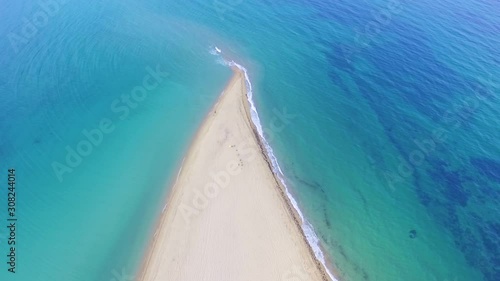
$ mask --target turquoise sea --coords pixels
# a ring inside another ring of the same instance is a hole
[[[266,137],[277,158],[289,190],[318,237],[329,266],[339,280],[371,281],[500,281],[500,3],[492,0],[451,1],[353,0],[204,0],[181,1],[157,0],[87,1],[65,0],[0,1],[0,175],[3,179],[0,194],[0,281],[132,281],[138,267],[169,189],[195,131],[231,76],[231,72],[213,52],[217,45],[228,60],[233,60],[247,68],[255,102]],[[8,174],[8,168],[16,169],[16,273],[8,272]],[[279,127],[272,125],[285,118],[288,122]]]

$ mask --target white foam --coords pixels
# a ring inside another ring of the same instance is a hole
[[[286,194],[292,205],[302,220],[302,230],[309,244],[313,250],[317,260],[320,261],[332,281],[338,281],[329,270],[326,264],[325,256],[320,247],[320,241],[312,226],[304,217],[295,199],[289,191],[284,179],[284,175],[276,158],[271,147],[265,137],[258,113],[253,100],[253,89],[246,68],[233,61],[227,61],[221,56],[222,52],[220,49],[215,46],[211,48],[210,53],[218,57],[217,62],[232,67],[236,67],[244,72],[247,89],[247,97],[250,104],[252,121],[257,130],[262,143],[266,150],[267,155],[271,161],[273,172],[278,178],[284,187]]]

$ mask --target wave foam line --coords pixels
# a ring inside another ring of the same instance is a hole
[[[267,155],[271,161],[273,172],[279,179],[285,189],[286,194],[292,205],[301,218],[302,222],[301,228],[306,238],[308,243],[313,250],[316,258],[323,266],[326,272],[333,281],[338,281],[329,270],[326,264],[325,256],[320,246],[320,241],[312,226],[304,217],[295,199],[290,192],[285,182],[285,177],[281,169],[277,159],[273,152],[273,150],[264,136],[264,134],[259,116],[253,100],[253,88],[246,68],[233,61],[226,61],[221,55],[222,52],[219,48],[215,47],[209,52],[213,55],[220,57],[219,63],[231,67],[236,67],[244,72],[247,89],[247,98],[250,104],[251,110],[251,118],[253,123],[257,129],[260,138],[266,150]]]

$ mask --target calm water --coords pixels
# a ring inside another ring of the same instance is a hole
[[[13,166],[17,175],[17,274],[8,273],[5,261],[1,261],[0,280],[130,281],[137,270],[157,214],[163,207],[166,186],[173,177],[200,122],[232,74],[209,51],[215,45],[248,69],[262,123],[296,200],[319,236],[331,267],[341,280],[440,280],[445,281],[500,280],[500,99],[500,5],[494,1],[345,1],[291,0],[179,1],[41,1],[25,1],[21,4],[0,0],[0,95],[0,175]],[[6,227],[0,228],[0,256],[7,256]],[[0,191],[2,211],[6,209],[6,187]],[[278,128],[272,126],[274,120],[291,120]],[[1,225],[6,224],[6,211],[0,212]]]

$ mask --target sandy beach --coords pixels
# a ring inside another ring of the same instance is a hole
[[[235,74],[202,124],[185,158],[160,219],[156,232],[137,280],[150,281],[217,281],[284,280],[288,281],[329,280],[322,267],[315,258],[300,229],[300,219],[289,204],[282,187],[271,171],[267,158],[262,151],[250,119],[244,76],[238,69]]]

